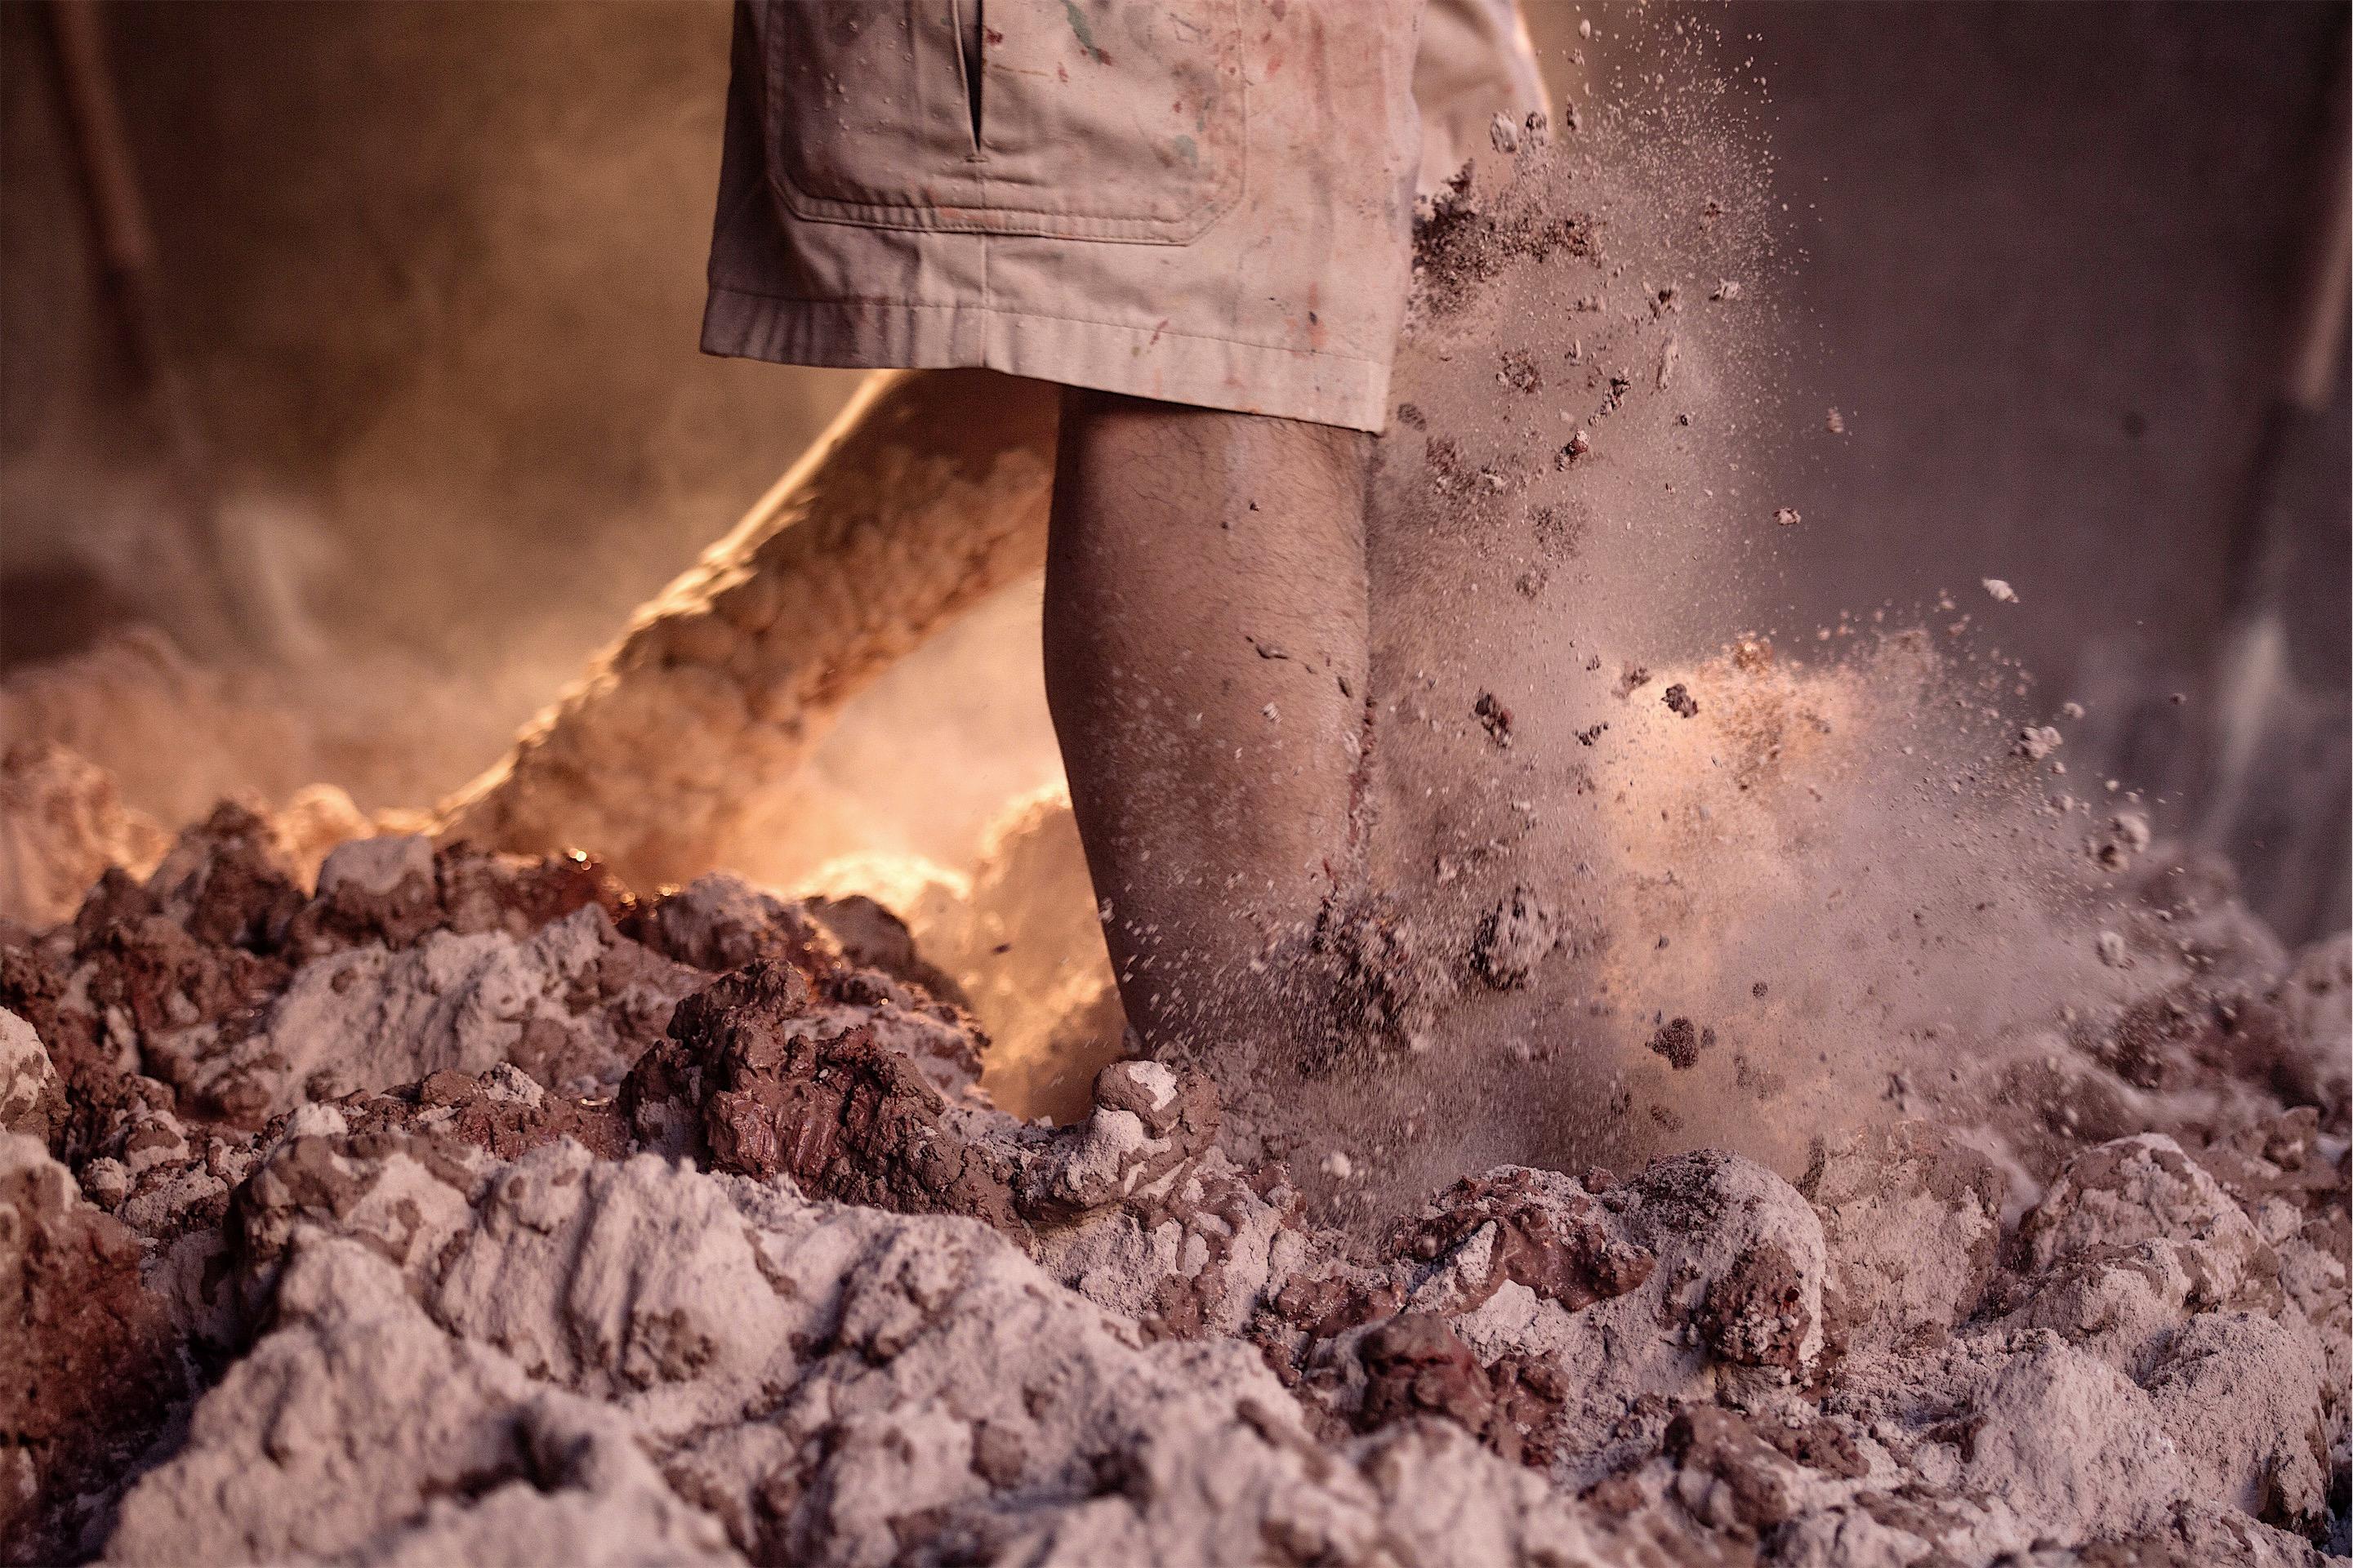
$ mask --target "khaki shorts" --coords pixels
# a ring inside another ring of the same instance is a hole
[[[1374,430],[1385,424],[1388,374],[1410,278],[1410,225],[1416,192],[1454,171],[1499,111],[1516,122],[1543,105],[1543,87],[1509,0],[742,0],[737,12],[728,119],[702,343],[707,353],[851,368],[976,366],[1136,396]]]

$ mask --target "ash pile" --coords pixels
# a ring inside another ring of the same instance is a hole
[[[977,1085],[988,1041],[886,910],[865,901],[787,903],[724,876],[640,900],[583,858],[522,858],[383,836],[335,848],[309,886],[264,818],[232,805],[185,835],[144,881],[114,870],[54,930],[0,932],[0,1536],[15,1562],[1445,1564],[2311,1564],[2347,1549],[2348,943],[2342,936],[2285,962],[2257,942],[2158,971],[2134,1005],[2088,1006],[2064,1060],[1988,1061],[1988,1112],[1975,1126],[1888,1120],[1820,1147],[1796,1184],[1739,1155],[1700,1149],[1620,1173],[1507,1167],[1471,1173],[1369,1237],[1322,1230],[1285,1168],[1229,1159],[1210,1081],[1151,1061],[1105,1068],[1087,1114],[1060,1128],[1008,1115]]]

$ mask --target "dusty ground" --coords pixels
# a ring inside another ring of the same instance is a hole
[[[641,902],[583,861],[494,859],[396,836],[343,845],[306,888],[260,819],[225,807],[142,881],[110,875],[69,923],[0,949],[1,1297],[22,1369],[3,1406],[11,1557],[165,1562],[944,1562],[2307,1563],[2345,1527],[2348,945],[2339,938],[2269,973],[2221,944],[2048,1059],[1981,1064],[2011,1089],[1978,1129],[1899,1120],[1820,1149],[1796,1184],[1738,1155],[1699,1150],[1620,1174],[1496,1168],[1402,1211],[1374,1244],[1317,1229],[1282,1167],[1239,1168],[1219,1151],[1214,1087],[1152,1063],[1107,1068],[1085,1119],[1056,1130],[997,1111],[974,1082],[985,1042],[890,920],[867,906],[785,904],[722,877]]]

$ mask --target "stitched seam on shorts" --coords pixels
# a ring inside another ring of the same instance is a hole
[[[1145,328],[1127,323],[1029,310],[1010,310],[991,306],[934,304],[856,297],[828,299],[780,295],[723,285],[712,287],[714,292],[786,304],[824,307],[871,306],[906,310],[976,310],[995,316],[1056,321],[1097,327],[1140,335],[1153,335],[1225,344],[1305,357],[1328,358],[1357,363],[1377,364],[1386,363],[1378,357],[1186,331],[1169,328]]]
[[[809,212],[788,201],[787,209],[806,221],[840,223],[848,226],[950,233],[1004,234],[978,219],[960,224],[884,221],[878,214],[916,214],[976,210],[991,218],[1037,220],[1043,231],[1036,235],[1012,234],[1007,237],[1064,237],[1060,228],[1043,229],[1044,224],[1124,226],[1166,229],[1191,223],[1213,207],[1219,209],[1210,216],[1219,216],[1239,198],[1240,177],[1229,174],[1214,195],[1173,216],[1082,214],[1059,209],[985,205],[970,207],[933,200],[851,199],[817,195],[801,188],[786,172],[781,181],[793,195],[808,203],[841,210],[833,214]],[[1182,244],[1182,238],[1142,243]]]
[[[994,304],[991,285],[991,265],[993,255],[995,236],[984,235],[980,240],[981,300],[980,310],[993,316],[998,314]],[[990,188],[990,173],[985,166],[981,175],[984,200],[987,197]]]

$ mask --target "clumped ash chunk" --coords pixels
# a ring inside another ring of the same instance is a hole
[[[142,881],[111,874],[67,924],[0,942],[0,1541],[10,1562],[516,1563],[1625,1564],[2315,1564],[2345,1531],[2348,1355],[2345,945],[2326,943],[2264,979],[2203,986],[2081,1027],[2071,1081],[2145,1109],[2141,1128],[2045,1118],[2031,1085],[1981,1129],[1889,1122],[1822,1147],[1799,1184],[1717,1150],[1675,1155],[1621,1178],[1505,1166],[1459,1181],[1368,1243],[1318,1230],[1280,1166],[1239,1167],[1219,1148],[1219,1099],[1206,1078],[1150,1061],[1106,1068],[1084,1119],[1059,1129],[1007,1116],[976,1085],[987,1044],[886,921],[780,900],[723,877],[639,902],[584,859],[518,860],[392,837],[346,846],[304,888],[252,816],[224,808]],[[1560,938],[1532,896],[1497,909],[1482,973],[1500,985]],[[1668,1058],[1705,1048],[1704,1030],[1662,1025]]]

